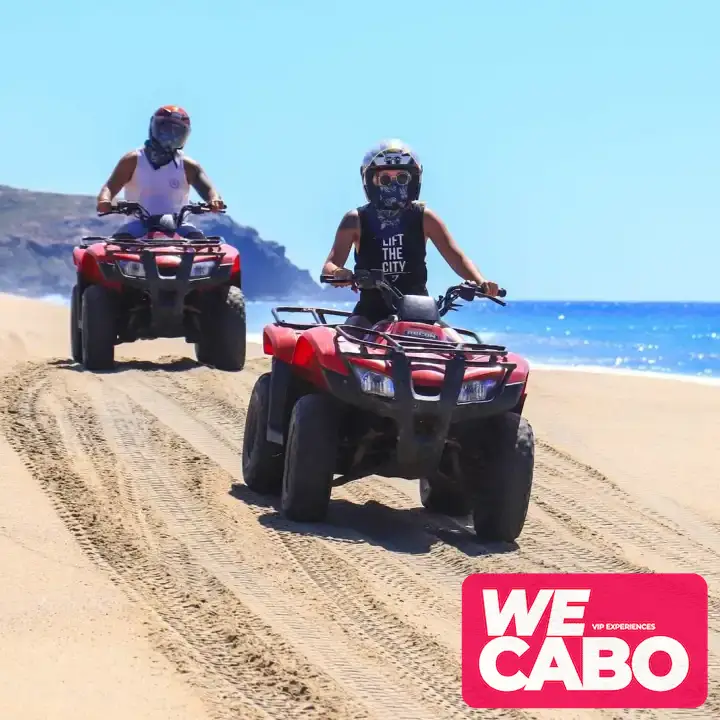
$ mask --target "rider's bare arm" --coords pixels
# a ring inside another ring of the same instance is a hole
[[[98,210],[103,205],[109,204],[112,200],[132,178],[137,165],[137,151],[134,150],[127,153],[120,159],[112,173],[105,184],[101,189],[97,197]]]
[[[221,200],[221,197],[201,165],[197,161],[185,156],[184,161],[185,172],[188,182],[205,202],[210,203]]]
[[[450,267],[463,279],[481,284],[487,282],[480,272],[459,247],[452,237],[446,226],[433,210],[425,208],[424,217],[424,229],[426,236],[431,240]]]
[[[360,222],[357,210],[353,209],[345,214],[337,228],[334,242],[329,254],[323,266],[322,274],[334,275],[338,270],[343,269],[346,262],[353,247],[359,243],[360,235]]]

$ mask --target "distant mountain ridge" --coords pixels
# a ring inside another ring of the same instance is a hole
[[[68,296],[76,277],[72,259],[72,249],[86,235],[107,235],[127,220],[124,216],[115,215],[101,218],[96,215],[95,200],[92,196],[33,191],[0,185],[0,291],[37,297],[54,294]],[[285,247],[277,242],[264,240],[254,228],[238,224],[227,215],[194,216],[193,221],[207,233],[221,236],[240,251],[243,269],[243,289],[248,299],[282,299],[287,302],[311,300],[315,302],[352,300],[355,296],[343,290],[325,289],[315,282],[308,271],[298,268],[285,255]]]

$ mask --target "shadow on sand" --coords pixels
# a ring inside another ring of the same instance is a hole
[[[326,521],[321,523],[297,523],[285,519],[279,511],[279,498],[272,498],[255,493],[243,484],[234,484],[229,492],[231,496],[252,506],[265,508],[269,511],[259,518],[260,523],[279,532],[326,538],[337,542],[376,545],[394,553],[417,554],[427,553],[439,541],[452,546],[468,556],[477,557],[515,552],[519,547],[514,543],[479,543],[467,519],[452,519],[430,513],[423,508],[398,509],[371,500],[361,505],[341,499],[331,499],[330,508]]]
[[[115,367],[109,370],[97,371],[86,370],[83,366],[69,359],[58,359],[49,361],[48,365],[76,372],[103,375],[120,373],[132,370],[172,372],[184,372],[196,368],[203,367],[203,365],[188,357],[170,357],[151,361],[132,359],[115,361]]]

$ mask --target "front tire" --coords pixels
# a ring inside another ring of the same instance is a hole
[[[195,351],[198,362],[211,365],[218,369],[228,371],[239,371],[243,369],[246,361],[246,312],[244,295],[238,286],[229,286],[225,294],[216,295],[205,305],[201,319],[201,340],[195,344]]]
[[[83,363],[87,370],[108,370],[113,368],[115,343],[117,336],[115,307],[114,298],[110,291],[99,285],[92,285],[86,288],[82,296],[81,311],[81,340]]]
[[[309,394],[299,398],[292,411],[287,442],[281,501],[282,512],[288,519],[299,522],[319,522],[325,519],[329,505],[336,462],[338,437],[337,416],[332,400],[325,395]]]
[[[74,362],[81,364],[83,360],[82,333],[80,325],[81,321],[81,313],[82,297],[80,289],[78,285],[74,285],[71,292],[70,315],[70,329],[71,351],[71,356]]]
[[[271,373],[265,373],[259,377],[253,389],[248,406],[243,440],[242,467],[244,482],[252,490],[261,494],[280,495],[282,488],[284,461],[283,447],[267,440],[266,433],[269,410]]]
[[[533,429],[525,418],[515,413],[507,413],[491,420],[485,444],[487,459],[485,472],[473,513],[474,527],[479,540],[488,541],[514,542],[521,533],[526,521],[533,481],[535,441]]]

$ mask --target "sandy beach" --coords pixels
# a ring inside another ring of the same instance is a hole
[[[720,386],[603,374],[533,370],[526,412],[538,436],[535,483],[529,518],[515,552],[482,554],[458,524],[423,513],[414,482],[370,478],[333,490],[332,521],[314,530],[288,526],[268,502],[249,492],[242,483],[240,455],[246,404],[257,375],[270,365],[257,345],[243,373],[224,373],[196,365],[190,346],[181,341],[153,341],[119,346],[116,372],[95,374],[80,371],[69,359],[68,309],[39,301],[0,295],[0,576],[4,581],[0,600],[0,717],[15,720],[98,720],[362,719],[431,720],[461,718],[720,718],[720,479],[719,444]],[[704,574],[710,589],[710,694],[705,707],[681,712],[540,712],[472,711],[460,695],[460,585],[469,572],[619,571],[692,571]]]

